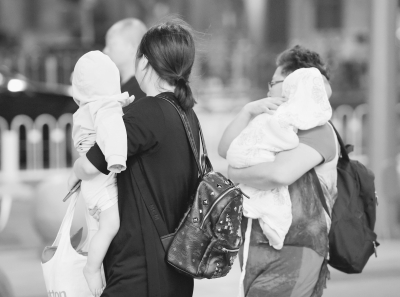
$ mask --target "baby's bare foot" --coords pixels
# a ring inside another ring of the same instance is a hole
[[[99,269],[90,269],[89,267],[85,266],[83,270],[83,273],[88,284],[90,290],[93,296],[98,297],[102,294],[104,288],[101,275],[101,270]]]

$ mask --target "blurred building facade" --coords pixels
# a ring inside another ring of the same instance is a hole
[[[276,55],[286,48],[295,44],[301,44],[314,49],[322,54],[329,64],[333,74],[333,85],[338,84],[341,88],[334,88],[333,103],[351,102],[356,105],[364,101],[362,92],[354,92],[364,88],[368,57],[368,37],[370,17],[370,2],[362,0],[222,0],[218,1],[206,0],[116,0],[112,1],[102,0],[0,0],[0,61],[5,64],[35,80],[50,80],[61,83],[69,83],[69,74],[78,57],[86,50],[103,47],[105,31],[116,21],[126,17],[139,17],[149,26],[172,13],[182,16],[199,32],[199,58],[197,74],[203,84],[206,79],[211,79],[211,86],[235,87],[250,90],[256,95],[266,93],[267,82],[273,73]],[[44,58],[56,57],[57,71],[47,75],[52,63]],[[342,91],[350,92],[349,96],[343,95]]]
[[[275,61],[278,54],[286,48],[299,44],[319,52],[327,62],[330,70],[333,93],[331,102],[335,109],[334,121],[348,143],[355,144],[355,155],[367,163],[368,133],[366,122],[368,111],[367,104],[369,53],[370,47],[371,1],[357,0],[145,0],[0,0],[0,65],[5,65],[13,72],[21,73],[31,80],[46,83],[49,87],[58,84],[69,84],[71,72],[78,58],[88,50],[103,48],[105,31],[116,21],[128,17],[141,18],[149,27],[172,14],[180,16],[193,26],[198,44],[198,57],[192,78],[195,92],[199,98],[200,108],[209,112],[233,112],[245,102],[265,97],[268,90],[268,84],[275,69]],[[54,135],[43,140],[48,148],[49,168],[63,167],[72,160],[60,161],[56,154],[63,154],[65,146],[72,150],[70,143],[66,144],[60,134],[41,131],[42,135]],[[36,145],[37,138],[25,136],[37,134],[36,119],[31,119],[24,129],[26,147]],[[54,124],[61,130],[66,125],[56,116],[40,128],[47,129]],[[37,169],[34,164],[41,164],[43,157],[31,158],[27,155],[26,167]],[[400,153],[400,130],[396,135],[396,152]],[[400,201],[397,206],[400,214]]]
[[[315,50],[323,56],[329,66],[333,91],[331,102],[334,107],[345,105],[339,112],[348,123],[353,118],[362,123],[364,112],[357,112],[356,107],[367,102],[369,43],[371,17],[371,1],[361,0],[201,0],[0,0],[0,63],[32,80],[45,82],[51,85],[58,83],[69,84],[71,72],[76,61],[85,51],[103,48],[105,31],[117,20],[128,17],[139,17],[149,26],[172,14],[180,16],[189,22],[196,31],[198,58],[192,79],[195,91],[208,110],[221,109],[233,110],[246,101],[266,97],[269,82],[275,69],[276,56],[283,50],[298,43]],[[227,98],[229,105],[224,101],[216,101],[214,97]],[[346,134],[358,135],[359,131],[352,130]]]

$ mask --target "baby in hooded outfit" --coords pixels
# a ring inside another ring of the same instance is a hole
[[[303,68],[295,71],[287,76],[283,83],[282,90],[282,97],[289,99],[281,105],[273,115],[264,113],[255,117],[241,133],[232,142],[227,152],[227,160],[233,168],[243,168],[266,162],[274,162],[276,154],[282,151],[294,149],[300,143],[297,134],[298,129],[307,130],[327,123],[332,116],[332,112],[321,73],[315,68]],[[267,191],[256,189],[246,185],[241,185],[241,190],[251,198],[245,199],[243,205],[244,215],[251,219],[258,219],[263,232],[269,240],[269,244],[276,249],[281,249],[286,235],[292,222],[291,202],[287,185]]]
[[[101,266],[105,255],[111,242],[119,228],[118,196],[116,180],[116,174],[126,169],[127,149],[127,137],[123,117],[122,107],[133,101],[133,97],[129,97],[127,92],[121,94],[119,70],[109,57],[99,51],[92,51],[83,55],[75,65],[72,82],[73,98],[80,108],[73,114],[73,128],[72,135],[74,146],[82,157],[97,142],[104,155],[110,172],[108,175],[100,174],[90,180],[81,182],[81,193],[88,209],[98,208],[101,212],[98,224],[92,217],[88,223],[88,238],[89,246],[87,263],[84,269],[84,275],[91,291],[94,296],[100,296],[104,287],[102,277]]]

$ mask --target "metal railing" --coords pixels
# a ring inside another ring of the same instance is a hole
[[[36,174],[41,171],[56,169],[68,168],[72,166],[73,162],[77,156],[71,137],[72,123],[72,114],[65,114],[57,119],[50,115],[46,114],[42,114],[34,120],[24,115],[18,115],[12,121],[9,127],[4,119],[0,117],[0,140],[1,144],[0,149],[0,175],[8,170],[17,171],[24,176],[28,176],[30,172]],[[368,145],[367,144],[368,133],[367,128],[367,105],[363,104],[354,108],[347,105],[341,105],[335,109],[332,120],[346,144],[347,143],[353,144],[355,149],[352,155],[353,156],[367,162]],[[400,111],[400,104],[398,108]]]
[[[40,179],[43,174],[49,170],[57,170],[71,167],[77,155],[71,138],[72,126],[72,114],[64,114],[59,119],[47,114],[42,114],[34,120],[25,115],[17,115],[11,122],[9,127],[4,119],[0,117],[0,177],[14,175],[17,171],[19,181],[26,179]]]

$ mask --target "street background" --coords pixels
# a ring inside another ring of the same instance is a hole
[[[114,22],[129,17],[140,18],[148,27],[173,14],[186,20],[196,31],[197,53],[191,84],[198,103],[195,109],[200,118],[212,163],[217,171],[226,173],[226,162],[217,155],[217,146],[224,129],[244,104],[266,96],[278,53],[290,47],[299,44],[318,52],[327,63],[331,74],[333,121],[346,143],[355,144],[355,150],[350,157],[360,160],[375,172],[379,201],[376,231],[381,245],[378,249],[378,258],[372,257],[361,275],[347,275],[331,269],[331,279],[323,296],[380,296],[385,297],[400,296],[400,106],[399,102],[400,8],[398,0],[109,0],[0,0],[0,297],[45,297],[46,293],[40,263],[42,249],[54,240],[67,206],[62,200],[67,191],[66,178],[76,157],[71,138],[72,113],[77,109],[70,92],[71,72],[78,58],[88,50],[103,49],[105,32]],[[232,272],[224,279],[196,281],[194,296],[236,296],[240,271],[236,262]],[[78,207],[72,233],[83,225],[83,204]],[[10,289],[6,295],[2,295],[2,286]]]

